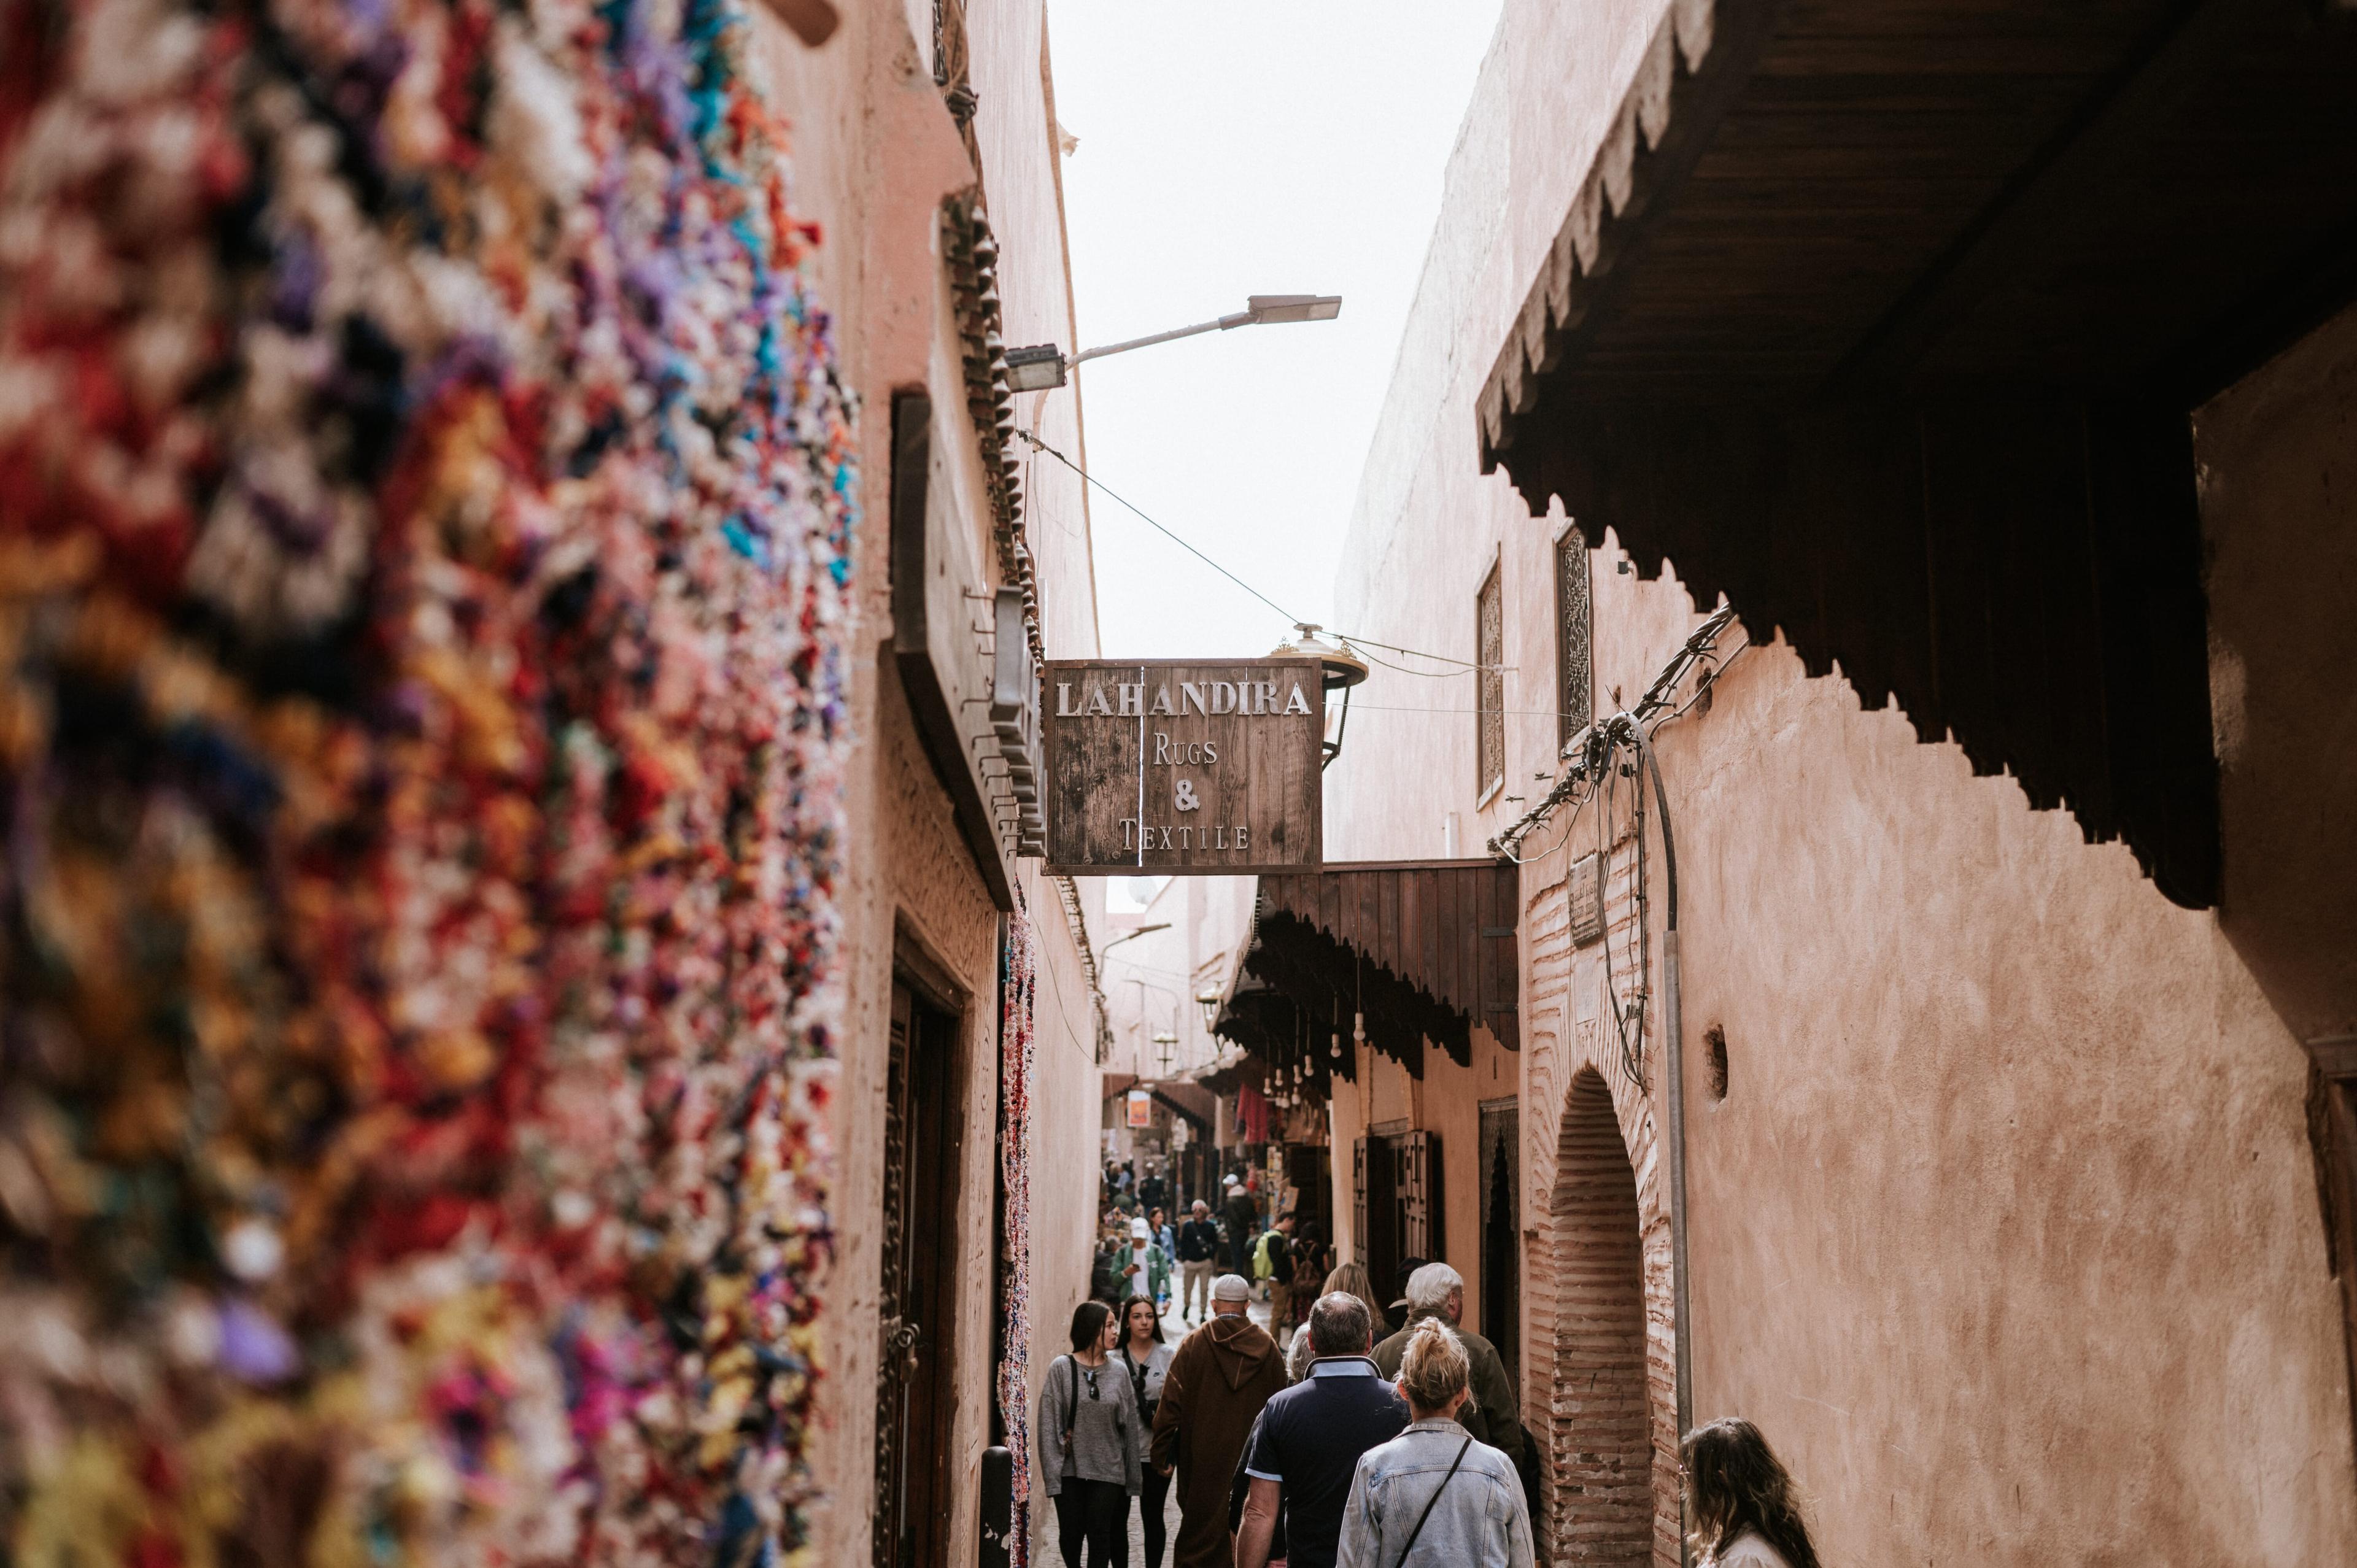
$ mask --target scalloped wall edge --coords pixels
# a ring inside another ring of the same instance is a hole
[[[1609,271],[1626,237],[1620,225],[1652,195],[1650,156],[1660,148],[1678,105],[1706,67],[1717,32],[1717,0],[1673,0],[1652,38],[1555,239],[1542,261],[1478,401],[1481,473],[1494,472],[1514,436],[1509,421],[1528,412],[1536,401],[1536,379],[1558,363],[1561,334],[1583,318],[1588,303],[1585,286]]]

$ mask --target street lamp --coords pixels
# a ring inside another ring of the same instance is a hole
[[[1172,1048],[1178,1042],[1178,1037],[1176,1034],[1165,1031],[1151,1036],[1152,1042],[1158,1047],[1159,1064],[1165,1078],[1168,1077],[1172,1068]]]
[[[1245,326],[1328,320],[1338,317],[1342,297],[1308,295],[1256,295],[1249,296],[1245,309],[1208,321],[1087,350],[1068,358],[1053,343],[1006,349],[1006,356],[1008,389],[1015,392],[1040,391],[1065,385],[1069,370],[1091,360],[1215,330],[1224,331]]]
[[[1207,1033],[1215,1029],[1222,1003],[1223,999],[1220,992],[1214,988],[1207,988],[1197,994],[1195,999],[1201,1009],[1205,1029]]]
[[[1321,768],[1331,763],[1340,751],[1347,715],[1350,689],[1365,681],[1371,671],[1368,663],[1343,641],[1319,637],[1320,628],[1313,623],[1297,623],[1297,637],[1271,650],[1270,658],[1315,658],[1320,662],[1323,688],[1329,695],[1340,690],[1343,697],[1339,708],[1329,703],[1326,712],[1327,733],[1324,737]]]

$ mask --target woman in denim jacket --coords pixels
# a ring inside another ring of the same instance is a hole
[[[1359,1462],[1343,1518],[1336,1568],[1533,1568],[1534,1552],[1530,1523],[1517,1471],[1504,1452],[1474,1439],[1454,1418],[1467,1399],[1470,1361],[1454,1332],[1437,1317],[1420,1323],[1406,1346],[1397,1383],[1414,1419],[1399,1436],[1367,1452]]]

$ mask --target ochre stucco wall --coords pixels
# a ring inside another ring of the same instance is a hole
[[[1696,1418],[1740,1412],[1760,1421],[1807,1488],[1828,1563],[2329,1563],[2357,1561],[2357,1482],[2346,1375],[2302,1112],[2305,1065],[2296,1032],[2346,1026],[2349,878],[2292,859],[2348,801],[2349,683],[2329,660],[2294,668],[2348,595],[2351,414],[2357,329],[2344,319],[2205,411],[2200,426],[2213,549],[2212,622],[2233,661],[2221,722],[2274,725],[2267,742],[2226,751],[2229,899],[2223,917],[2170,907],[2118,845],[2088,845],[2067,813],[2033,811],[2009,779],[1975,779],[1957,747],[1921,744],[1897,712],[1864,713],[1840,677],[1810,682],[1781,645],[1743,652],[1710,705],[1660,735],[1683,874]],[[1509,5],[1467,124],[1338,576],[1338,623],[1383,640],[1471,658],[1475,589],[1501,564],[1507,624],[1507,793],[1536,797],[1555,766],[1553,542],[1562,518],[1532,519],[1501,478],[1475,472],[1473,399],[1642,38],[1660,7]],[[1565,950],[1562,865],[1596,843],[1592,812],[1562,854],[1551,831],[1525,845],[1523,1095],[1526,1404],[1547,1398],[1546,1218],[1554,1149],[1574,1071],[1601,1062],[1639,1179],[1656,1443],[1668,1442],[1667,1229],[1656,1165],[1664,1046],[1651,1036],[1646,1096],[1617,1074],[1598,947]],[[1415,680],[1379,669],[1355,700],[1350,747],[1327,776],[1329,854],[1353,859],[1437,854],[1450,811],[1469,854],[1523,807],[1474,808],[1470,678]],[[1590,560],[1597,710],[1633,703],[1701,615],[1679,583],[1627,576],[1611,536]],[[1700,1053],[1713,1025],[1728,1039],[1732,1092],[1713,1105]],[[1630,986],[1626,849],[1613,860],[1616,970]],[[1655,1560],[1675,1561],[1663,1518]]]
[[[853,703],[859,746],[847,778],[849,839],[843,901],[850,970],[837,1116],[836,1260],[823,1323],[825,1367],[816,1562],[863,1563],[870,1552],[886,1050],[896,942],[912,946],[962,993],[956,1062],[964,1128],[957,1213],[919,1215],[920,1224],[954,1226],[958,1249],[947,1561],[975,1560],[980,1466],[995,1396],[991,1241],[996,1214],[997,919],[907,709],[889,646],[888,431],[893,390],[929,385],[945,431],[937,497],[970,527],[976,559],[995,559],[963,391],[961,349],[939,249],[939,201],[977,177],[930,74],[931,11],[920,4],[841,6],[842,28],[821,49],[807,49],[757,6],[755,65],[790,131],[798,209],[823,226],[811,269],[834,320],[845,374],[861,397],[864,498]],[[1071,339],[1041,6],[1035,2],[974,17],[972,71],[983,105],[975,128],[1001,259],[997,278],[1008,328],[1019,341]],[[1034,1373],[1064,1347],[1066,1322],[1087,1283],[1088,1234],[1061,1221],[1055,1197],[1092,1184],[1097,1117],[1091,1003],[1060,895],[1028,870],[1020,876],[1038,948],[1038,1071],[1030,1155],[1036,1209],[1032,1259]],[[1095,626],[1085,498],[1066,474],[1034,470],[1024,482],[1049,650],[1056,658],[1092,654]],[[1024,422],[1078,455],[1078,389],[1022,400]],[[1084,886],[1091,918],[1101,918],[1101,897]]]
[[[1683,852],[1696,1418],[1739,1412],[1761,1422],[1818,1497],[1824,1543],[1839,1561],[1894,1561],[1921,1551],[1986,1563],[2050,1563],[2060,1540],[2089,1562],[2166,1544],[2171,1561],[2309,1563],[2340,1560],[2357,1540],[2346,1390],[2303,1119],[2304,1059],[2210,916],[2176,909],[2155,893],[2122,846],[2086,847],[2068,816],[2031,812],[2010,780],[1973,779],[1956,749],[1918,745],[1898,713],[1860,714],[1840,682],[1806,681],[1780,647],[1746,655],[1708,717],[1663,737]],[[1728,1039],[1730,1093],[1711,1104],[1698,1044],[1714,1024]]]

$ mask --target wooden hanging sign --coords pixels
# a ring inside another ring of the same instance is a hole
[[[1044,765],[1047,784],[1046,862],[1058,874],[1248,875],[1314,868],[1322,862],[1321,763],[1325,719],[1320,664],[1308,658],[1232,661],[1135,660],[1049,661],[1041,687]]]

